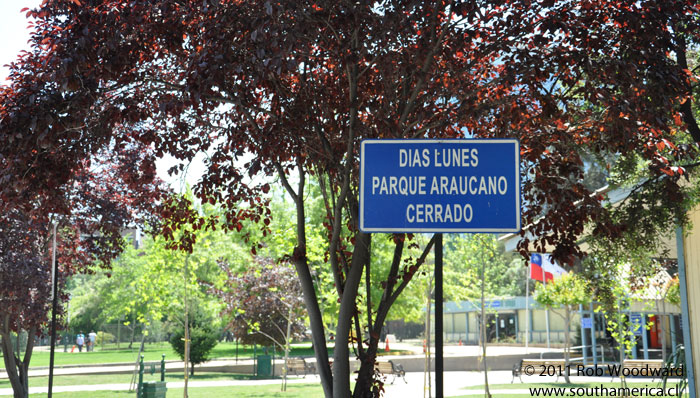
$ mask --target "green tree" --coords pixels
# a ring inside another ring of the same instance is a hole
[[[538,284],[534,294],[534,298],[538,303],[551,309],[564,307],[564,316],[555,311],[559,315],[563,317],[565,322],[565,347],[564,356],[565,362],[564,367],[565,371],[564,375],[567,383],[570,383],[569,372],[570,351],[571,341],[570,333],[571,323],[571,313],[577,309],[579,305],[586,304],[591,301],[591,291],[589,286],[587,280],[576,274],[570,272],[561,276],[546,284]]]
[[[521,259],[512,253],[506,253],[502,245],[498,241],[496,235],[488,234],[466,234],[464,235],[446,235],[445,240],[445,271],[445,288],[447,300],[474,300],[480,297],[479,277],[483,260],[487,262],[485,271],[486,294],[491,297],[518,296],[525,295],[525,284],[522,276],[524,272],[524,265]]]
[[[103,277],[101,272],[97,270],[97,274],[87,275],[77,275],[71,278],[69,282],[70,287],[68,289],[71,298],[66,308],[69,322],[67,326],[69,330],[73,333],[83,332],[85,334],[92,330],[97,330],[101,327],[105,320],[104,306],[102,302],[103,297],[98,294],[101,280]]]
[[[618,345],[618,363],[623,363],[625,358],[636,346],[636,337],[631,327],[628,313],[633,301],[639,300],[637,292],[644,288],[655,275],[654,271],[659,268],[654,265],[654,253],[663,253],[663,247],[660,236],[650,239],[639,239],[633,231],[627,231],[621,239],[613,241],[595,238],[589,240],[591,251],[590,256],[584,260],[582,266],[585,276],[590,282],[596,298],[601,304],[597,311],[604,311],[607,330]],[[619,379],[623,387],[627,384],[624,377]]]
[[[176,319],[175,314],[183,314],[183,292],[186,284],[192,298],[201,301],[214,314],[220,306],[217,299],[208,294],[209,285],[222,285],[226,277],[217,264],[224,260],[237,271],[245,269],[251,257],[247,245],[239,235],[220,230],[209,230],[197,231],[197,243],[189,257],[189,276],[185,281],[182,276],[186,253],[171,250],[168,241],[162,237],[145,236],[139,248],[129,244],[109,270],[95,269],[93,274],[81,276],[73,281],[71,303],[69,307],[71,318],[82,322],[84,310],[97,306],[102,320],[123,322],[131,331],[137,325],[149,325],[153,320]],[[206,214],[216,215],[218,210],[215,206],[204,204],[196,210]],[[192,228],[183,224],[182,229]]]
[[[190,342],[189,345],[189,369],[190,375],[194,375],[195,365],[206,362],[209,358],[209,354],[218,342],[219,330],[213,326],[215,323],[213,318],[203,309],[194,304],[194,308],[189,311],[188,323],[189,328],[188,333]],[[170,342],[175,352],[179,355],[181,359],[185,360],[185,329],[184,325],[178,325],[170,338]]]

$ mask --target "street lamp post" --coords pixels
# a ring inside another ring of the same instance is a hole
[[[52,299],[51,339],[49,372],[48,391],[48,398],[52,398],[53,377],[55,348],[56,340],[56,319],[58,295],[57,289],[58,283],[58,272],[56,260],[56,237],[57,223],[54,219],[52,223],[53,230],[52,261],[52,291],[51,295]]]

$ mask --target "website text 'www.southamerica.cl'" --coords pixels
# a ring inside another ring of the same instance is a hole
[[[531,397],[639,397],[643,396],[652,397],[663,397],[680,396],[682,393],[678,385],[668,388],[664,388],[651,386],[637,387],[608,387],[601,385],[594,387],[533,387],[529,388]]]

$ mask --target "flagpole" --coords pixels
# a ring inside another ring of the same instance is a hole
[[[546,339],[547,349],[550,349],[550,329],[549,312],[547,307],[545,307],[545,311],[546,331]],[[542,281],[543,279],[543,286],[546,290],[546,273],[544,270],[544,266],[543,269],[543,273],[542,271],[543,276]]]
[[[531,319],[530,321],[529,298],[529,289],[530,269],[529,264],[526,263],[526,299],[525,303],[526,317],[525,345],[525,353],[527,354],[529,350],[529,335],[530,325]]]

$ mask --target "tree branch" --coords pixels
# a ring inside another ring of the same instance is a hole
[[[406,101],[405,105],[399,118],[398,125],[400,128],[405,124],[410,112],[415,107],[415,102],[419,94],[423,89],[426,81],[425,80],[426,71],[430,68],[435,54],[440,47],[440,44],[448,31],[448,29],[443,29],[438,37],[434,40],[433,45],[425,56],[425,58],[421,66],[417,70],[420,74],[418,79],[409,97]],[[434,36],[435,25],[431,27],[430,34]],[[415,71],[410,77],[412,78],[415,74]],[[408,86],[407,82],[404,87]],[[435,19],[433,21],[435,24]]]
[[[281,165],[278,161],[274,161],[274,165],[277,171],[279,177],[282,182],[282,184],[292,198],[295,203],[298,201],[299,197],[290,184],[283,169]]]
[[[689,132],[695,142],[700,142],[700,129],[694,115],[692,108],[692,89],[689,85],[686,90],[688,90],[686,99],[681,103],[680,110]],[[688,70],[688,66],[685,40],[680,33],[676,34],[677,46],[677,60],[679,67],[685,70]]]
[[[416,262],[416,267],[418,268],[424,263],[434,244],[435,243],[436,235],[433,235],[427,245],[422,254]],[[410,281],[410,279],[406,280],[403,280],[395,291],[392,295],[391,299],[390,304],[392,304],[405,288]]]

